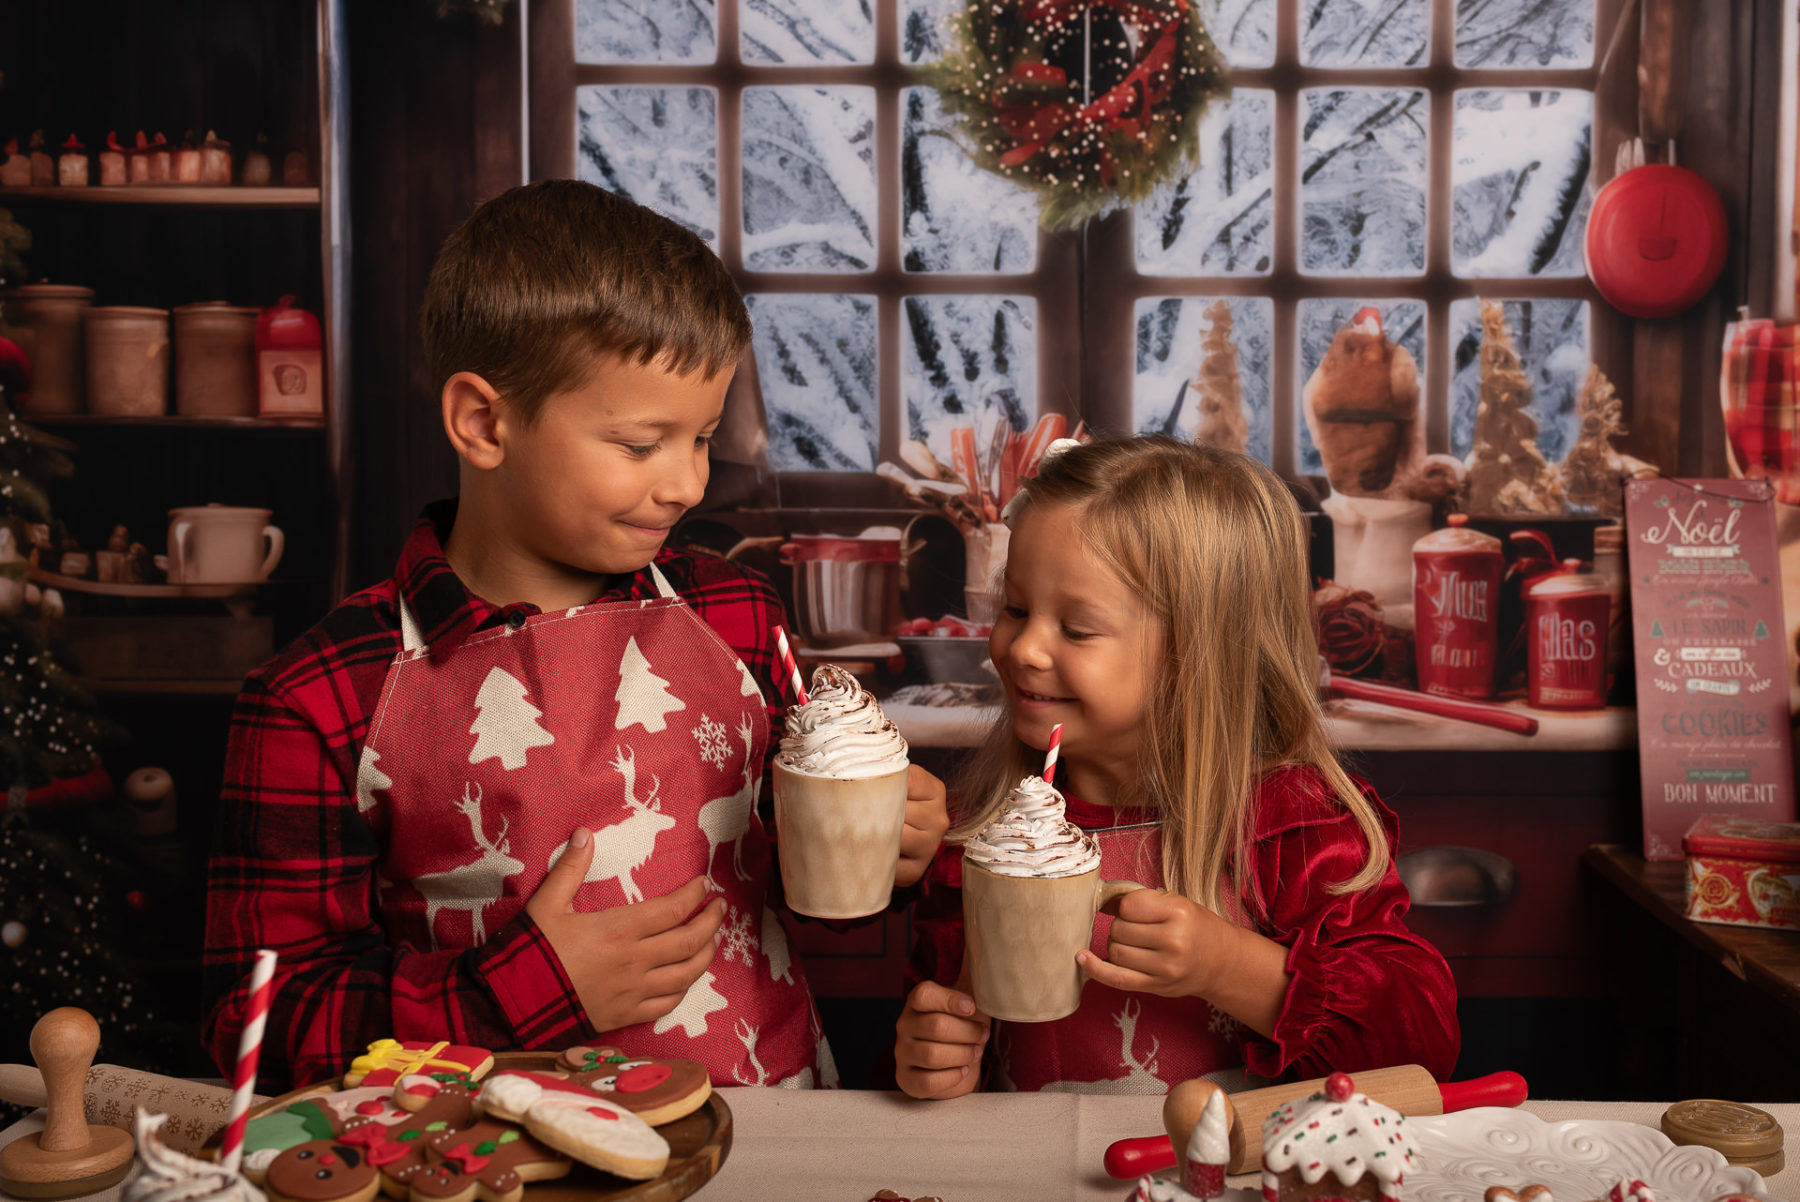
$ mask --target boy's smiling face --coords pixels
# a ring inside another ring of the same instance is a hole
[[[662,547],[672,526],[701,499],[709,477],[709,443],[720,420],[732,372],[676,374],[657,362],[646,365],[603,354],[578,386],[549,396],[528,425],[500,404],[495,432],[503,452],[493,480],[501,520],[520,557],[548,575],[599,577],[637,572],[650,562]]]

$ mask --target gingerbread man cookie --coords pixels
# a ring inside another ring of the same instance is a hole
[[[622,1177],[644,1180],[661,1175],[671,1153],[667,1141],[637,1115],[574,1080],[554,1074],[511,1070],[498,1073],[483,1083],[480,1104],[485,1115],[522,1123],[528,1131],[549,1146],[587,1164]]]
[[[492,1055],[487,1049],[451,1044],[447,1041],[400,1041],[389,1038],[372,1042],[364,1054],[355,1058],[343,1081],[346,1088],[363,1085],[391,1086],[405,1074],[438,1072],[467,1073],[473,1079],[480,1079],[493,1065]]]
[[[441,1132],[463,1130],[475,1121],[473,1100],[465,1089],[441,1089],[419,1110],[391,1126],[359,1114],[335,1136],[306,1141],[281,1151],[266,1167],[264,1187],[276,1202],[369,1202],[385,1174],[397,1187],[404,1185],[404,1175],[423,1167],[428,1141]]]
[[[253,1183],[261,1184],[268,1167],[280,1152],[312,1140],[331,1140],[357,1118],[389,1125],[403,1121],[409,1114],[392,1099],[393,1090],[380,1087],[361,1087],[309,1095],[283,1108],[249,1120],[243,1146],[242,1171]]]
[[[660,1126],[688,1115],[704,1104],[712,1089],[706,1068],[697,1061],[681,1059],[671,1060],[631,1057],[613,1046],[587,1047],[568,1048],[558,1057],[557,1067],[573,1073],[572,1079],[636,1114],[652,1126]]]
[[[411,1202],[468,1202],[479,1197],[480,1202],[517,1202],[527,1182],[566,1176],[572,1167],[570,1159],[512,1125],[495,1119],[484,1119],[463,1130],[441,1132],[430,1138],[428,1163],[408,1177]]]

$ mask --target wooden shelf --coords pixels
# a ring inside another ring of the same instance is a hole
[[[176,696],[234,698],[242,691],[243,682],[239,680],[207,679],[203,680],[119,679],[84,678],[77,678],[78,685],[93,694],[103,696]]]
[[[327,424],[324,418],[271,418],[224,416],[216,417],[169,414],[136,417],[93,414],[58,414],[36,415],[27,412],[17,415],[23,424],[47,430],[66,428],[145,427],[302,431],[314,432],[326,430]]]
[[[88,186],[84,187],[38,186],[0,188],[0,203],[20,201],[150,206],[182,208],[265,209],[316,209],[320,203],[320,190],[315,187],[254,186],[169,185]]]

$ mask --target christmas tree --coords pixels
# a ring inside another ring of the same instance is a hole
[[[1204,315],[1211,324],[1202,341],[1202,362],[1190,386],[1197,398],[1200,416],[1195,435],[1195,443],[1241,453],[1247,449],[1248,429],[1243,403],[1236,348],[1232,340],[1233,319],[1228,302],[1220,300],[1209,306]]]
[[[614,697],[619,707],[615,723],[615,729],[623,730],[634,724],[642,725],[649,733],[661,732],[667,728],[666,715],[684,709],[686,704],[670,692],[668,680],[656,674],[634,639],[629,637],[620,662],[620,681]]]
[[[1561,513],[1563,505],[1562,485],[1536,445],[1538,424],[1528,410],[1533,398],[1531,383],[1515,350],[1501,304],[1484,300],[1481,305],[1483,332],[1480,356],[1480,396],[1473,444],[1464,483],[1466,511],[1474,514]]]
[[[1628,468],[1613,446],[1613,440],[1624,434],[1621,402],[1610,382],[1597,366],[1591,366],[1578,399],[1579,435],[1560,468],[1569,508],[1577,512],[1617,518],[1623,515],[1622,483]]]

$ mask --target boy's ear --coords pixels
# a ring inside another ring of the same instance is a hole
[[[505,457],[500,433],[500,396],[484,377],[472,372],[457,372],[446,381],[441,394],[441,414],[446,434],[458,456],[475,469],[488,470],[498,467]]]

